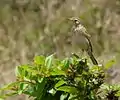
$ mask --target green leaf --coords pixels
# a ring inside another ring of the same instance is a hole
[[[22,70],[21,66],[17,66],[15,70],[16,77],[17,76],[24,76],[23,73],[24,75],[23,68]]]
[[[69,68],[70,63],[70,59],[67,58],[61,62],[63,63],[63,68],[64,70]]]
[[[108,61],[105,65],[105,69],[107,70],[114,65],[112,64],[115,64],[115,60],[112,60]]]
[[[25,76],[25,71],[31,72],[33,75],[36,75],[40,73],[36,70],[34,70],[32,66],[28,65],[21,65],[23,66],[19,66],[23,69],[21,70],[25,70],[24,73]]]
[[[18,91],[18,93],[19,95],[23,93],[23,92],[26,88],[28,85],[29,84],[24,83],[20,83],[20,87]]]
[[[15,87],[17,86],[18,87],[21,83],[25,83],[23,87],[24,89],[28,83],[29,85],[30,83],[31,82],[24,81],[18,81],[14,82],[4,86],[3,88],[0,88],[0,91],[9,90],[10,90]],[[31,84],[32,84],[33,83],[31,83]],[[25,84],[26,84],[26,85],[25,86]]]
[[[4,97],[0,96],[0,100],[4,100]]]
[[[103,67],[100,67],[96,65],[95,65],[91,67],[90,70],[91,72],[102,71],[103,69]]]
[[[70,93],[74,94],[72,93],[77,93],[77,89],[75,87],[67,86],[62,86],[58,88],[57,89],[57,90],[66,92]]]
[[[40,83],[45,79],[43,77],[41,78],[42,77],[38,77],[38,82]]]
[[[7,98],[8,97],[10,97],[17,94],[16,92],[10,92],[12,93],[8,93],[4,95],[0,96],[0,100],[3,100]]]
[[[66,75],[65,71],[63,71],[57,68],[55,68],[49,73],[54,76],[55,75]]]
[[[35,56],[34,59],[34,63],[38,65],[44,65],[45,61],[45,57],[41,55],[42,56]]]
[[[48,91],[50,94],[55,95],[56,91],[56,90],[52,88],[52,89]]]
[[[120,98],[120,91],[118,91],[115,95],[115,96],[119,96]]]
[[[66,83],[64,80],[60,80],[60,81],[57,82],[59,83],[56,83],[55,88],[56,88]]]
[[[51,55],[47,57],[46,57],[45,61],[45,65],[48,69],[52,66],[54,57],[54,54]]]
[[[36,88],[34,92],[34,96],[38,97],[36,98],[42,98],[43,94],[46,93],[47,89],[45,92],[44,89],[45,91],[46,82],[46,78],[44,78],[41,83],[37,83],[35,87]],[[43,93],[43,91],[44,91],[44,92]],[[40,100],[41,100],[42,99],[40,99]]]
[[[4,87],[0,89],[0,91],[7,90],[8,90],[15,86],[19,84],[21,82],[15,82],[11,83],[7,85],[4,86]]]

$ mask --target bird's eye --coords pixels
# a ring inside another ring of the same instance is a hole
[[[79,20],[75,19],[75,22]]]
[[[74,22],[77,24],[79,24],[79,20],[75,19]]]

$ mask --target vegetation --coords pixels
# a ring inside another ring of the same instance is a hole
[[[120,95],[120,85],[110,85],[105,82],[105,79],[107,75],[105,72],[114,62],[113,60],[107,63],[106,65],[102,66],[94,66],[92,65],[85,59],[80,58],[78,55],[74,54],[70,58],[66,58],[62,60],[55,58],[55,54],[54,54],[47,57],[43,56],[36,56],[32,64],[23,65],[19,66],[16,67],[16,76],[17,78],[15,82],[11,83],[4,87],[0,89],[1,91],[5,91],[12,90],[9,93],[1,95],[1,98],[5,98],[9,96],[16,95],[25,94],[29,96],[30,97],[34,97],[34,100],[117,100]]]

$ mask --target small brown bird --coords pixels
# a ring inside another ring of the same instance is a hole
[[[86,51],[88,54],[94,65],[98,65],[98,63],[93,54],[92,45],[90,40],[90,36],[87,32],[86,28],[81,24],[79,19],[74,17],[68,19],[72,21],[73,21],[74,24],[72,30],[73,35],[72,33],[73,45],[74,45],[78,44],[82,50],[82,51]]]

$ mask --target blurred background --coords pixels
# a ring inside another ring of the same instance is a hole
[[[79,44],[76,50],[71,46],[70,35],[71,37],[71,33],[70,33],[72,25],[67,19],[67,18],[75,16],[80,18],[84,26],[86,26],[87,30],[91,36],[91,40],[93,45],[94,54],[100,63],[104,64],[106,62],[112,59],[116,59],[116,63],[110,71],[112,78],[108,82],[115,83],[120,83],[120,70],[119,66],[120,56],[120,0],[0,0],[0,87],[10,82],[15,81],[15,76],[14,71],[16,66],[23,64],[30,63],[35,55],[49,55],[53,53],[56,53],[58,57],[62,58],[70,56],[72,52],[80,52]],[[23,95],[16,97],[10,98],[7,100],[27,100],[25,96]]]

